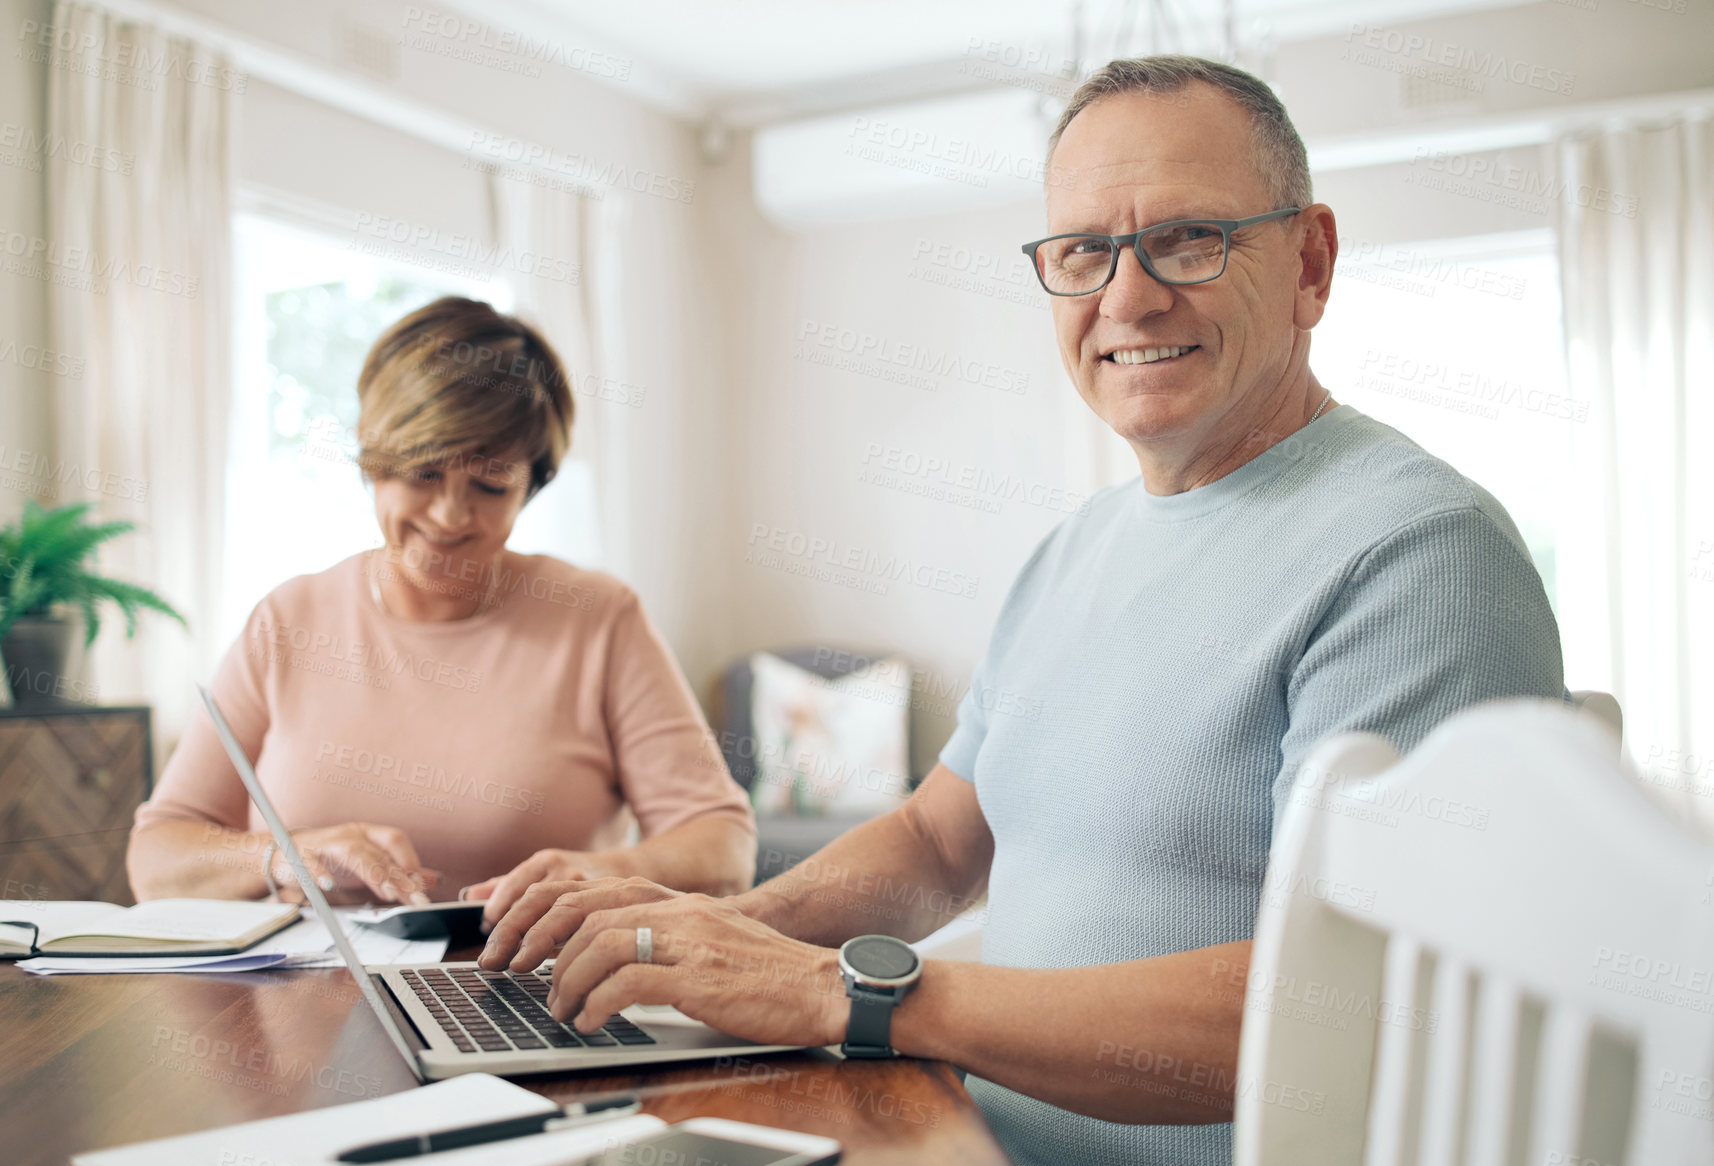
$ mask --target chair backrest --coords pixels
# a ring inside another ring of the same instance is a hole
[[[1623,738],[1623,718],[1620,704],[1612,694],[1596,690],[1577,690],[1570,693],[1572,705],[1579,710],[1594,716],[1609,727],[1616,738]]]
[[[1374,734],[1344,734],[1319,744],[1301,769],[1278,825],[1249,968],[1236,1092],[1236,1163],[1245,1166],[1314,1162],[1321,1166],[1707,1166],[1714,1150],[1714,851],[1668,818],[1622,774],[1605,729],[1561,702],[1514,700],[1478,706],[1450,718],[1404,760]]]

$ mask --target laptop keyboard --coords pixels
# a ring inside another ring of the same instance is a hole
[[[600,1031],[586,1035],[552,1019],[546,1006],[551,980],[548,973],[536,972],[515,975],[468,968],[401,970],[400,975],[460,1052],[495,1052],[557,1048],[642,1046],[656,1044],[655,1039],[619,1014],[612,1015]]]

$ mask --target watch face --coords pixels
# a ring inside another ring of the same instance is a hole
[[[896,938],[883,936],[864,936],[851,941],[843,950],[845,960],[858,974],[880,980],[897,980],[908,976],[919,967],[919,957],[909,946]]]

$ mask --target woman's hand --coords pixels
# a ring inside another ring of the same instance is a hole
[[[293,831],[292,838],[308,869],[324,891],[331,892],[339,888],[363,888],[382,901],[419,904],[429,903],[428,890],[438,882],[439,874],[422,865],[406,833],[396,827],[356,822],[334,826]],[[295,886],[297,880],[287,856],[277,850],[272,854],[270,870],[275,883],[283,888]]]
[[[579,882],[608,878],[630,872],[622,869],[623,863],[616,855],[558,849],[544,849],[537,852],[508,873],[462,889],[459,895],[460,900],[486,901],[482,923],[483,931],[493,928],[534,885],[547,882]]]
[[[743,914],[729,902],[693,893],[587,912],[555,961],[548,1006],[555,1019],[572,1022],[579,1031],[594,1032],[613,1014],[632,1004],[666,1004],[725,1033],[766,1044],[818,1046],[843,1040],[850,1007],[839,972],[837,951],[790,939]],[[652,932],[652,956],[649,964],[637,963],[637,931],[644,926]]]

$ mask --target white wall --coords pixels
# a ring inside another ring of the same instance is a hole
[[[238,185],[321,206],[334,216],[320,226],[354,242],[368,241],[352,229],[358,214],[395,218],[447,232],[486,230],[490,213],[483,172],[462,165],[464,160],[454,152],[252,77],[239,101],[236,137]]]
[[[1090,429],[1060,370],[1044,302],[1017,244],[1040,233],[1041,210],[1033,202],[971,213],[792,232],[769,226],[747,204],[745,169],[729,165],[715,188],[732,212],[718,238],[729,293],[722,304],[738,473],[714,566],[735,578],[727,652],[811,645],[905,655],[919,671],[917,769],[933,762],[1010,581],[1037,541],[1091,490]],[[860,337],[874,338],[862,356],[844,350]],[[853,358],[858,369],[821,363]]]
[[[1359,26],[1360,14],[1342,33],[1284,46],[1273,57],[1271,79],[1306,138],[1330,138],[1415,127],[1427,130],[1444,121],[1527,114],[1548,116],[1572,112],[1578,104],[1701,88],[1714,83],[1714,4],[1690,0],[1675,12],[1673,0],[1572,0],[1544,2],[1462,13],[1428,20]]]

